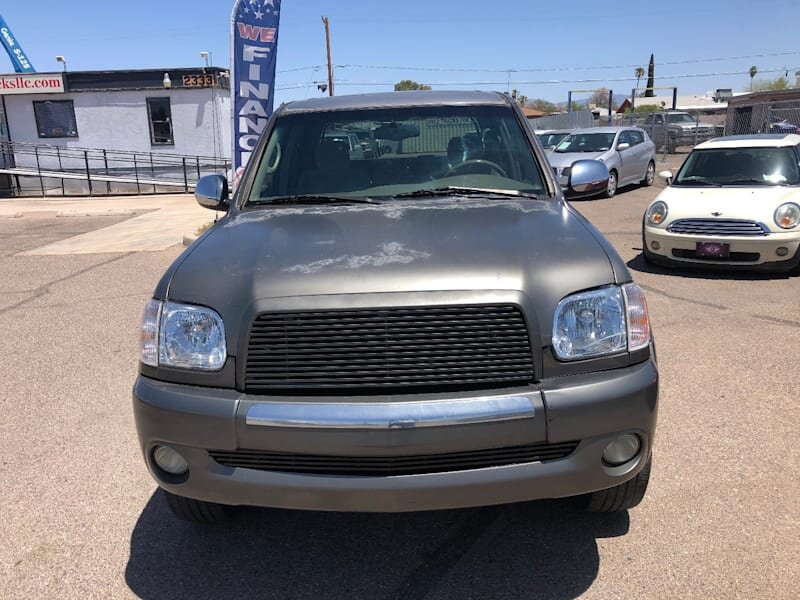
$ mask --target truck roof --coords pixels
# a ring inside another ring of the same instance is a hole
[[[283,105],[279,110],[285,114],[308,112],[387,108],[421,106],[488,105],[500,106],[508,105],[509,101],[506,96],[497,92],[467,91],[404,91],[315,98],[291,102]]]

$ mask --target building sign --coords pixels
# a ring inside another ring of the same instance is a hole
[[[236,0],[232,14],[232,72],[233,142],[234,146],[232,156],[234,173],[240,174],[240,169],[246,166],[251,154],[273,111],[275,73],[276,65],[280,6],[281,0]]]
[[[0,75],[0,95],[21,94],[52,93],[61,93],[65,92],[63,79],[61,74],[12,74],[10,75]]]
[[[198,75],[184,75],[182,78],[182,87],[213,87],[217,82],[213,74],[200,74]]]

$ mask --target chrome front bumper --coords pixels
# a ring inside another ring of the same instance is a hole
[[[294,399],[251,396],[231,390],[193,387],[138,377],[133,393],[134,412],[142,451],[151,474],[162,487],[176,494],[224,504],[343,511],[411,511],[476,506],[577,495],[618,485],[638,474],[651,450],[657,412],[658,378],[653,360],[630,367],[554,380],[537,386],[488,395],[477,394],[446,397],[407,396],[354,398],[346,402],[317,398]],[[225,466],[214,459],[208,451],[255,451],[337,457],[424,457],[546,443],[557,444],[565,442],[579,442],[573,453],[558,459],[455,471],[379,476],[284,472]],[[624,465],[612,468],[601,461],[604,448],[621,433],[636,433],[643,443],[641,453]],[[153,462],[152,452],[155,445],[167,445],[178,451],[189,464],[189,474],[181,480],[165,476]]]
[[[500,396],[447,400],[396,402],[331,403],[305,402],[260,402],[249,407],[245,417],[245,424],[254,426],[314,429],[385,430],[392,429],[408,429],[420,427],[438,427],[500,422],[521,419],[533,418],[535,414],[534,402],[526,396]]]

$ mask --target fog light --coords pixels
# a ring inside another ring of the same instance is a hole
[[[654,250],[659,250],[660,248],[660,243],[657,241],[652,241],[651,244],[651,248]]]
[[[784,247],[779,247],[775,250],[777,255],[782,257],[787,255],[789,251],[788,248]]]
[[[168,447],[162,446],[156,446],[153,451],[152,455],[155,463],[158,467],[167,473],[173,475],[181,475],[188,471],[188,464],[184,458],[176,451]]]
[[[623,434],[607,445],[603,453],[603,461],[612,466],[624,464],[636,456],[640,449],[641,445],[639,437],[633,434]]]

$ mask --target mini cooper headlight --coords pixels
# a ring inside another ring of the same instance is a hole
[[[790,229],[796,226],[800,223],[800,205],[793,203],[786,203],[779,206],[774,213],[774,222],[780,227],[784,229]]]
[[[661,201],[657,201],[647,210],[646,217],[648,223],[656,226],[664,223],[668,213],[668,208],[665,202]]]
[[[146,305],[141,328],[140,360],[150,366],[158,366],[215,371],[223,368],[227,355],[224,327],[221,317],[213,310],[205,307],[152,300]]]
[[[560,301],[554,314],[552,344],[556,357],[562,360],[578,360],[610,355],[646,347],[651,341],[649,318],[643,292],[639,286],[631,283],[621,287],[613,286],[569,296]]]

